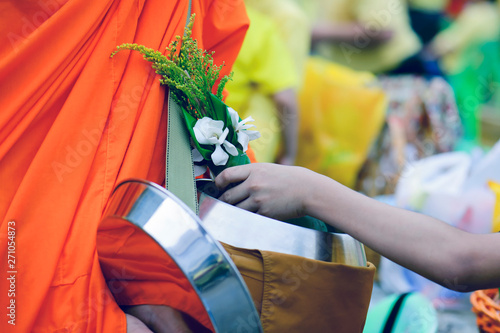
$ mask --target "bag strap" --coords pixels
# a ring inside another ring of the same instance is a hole
[[[166,188],[186,204],[193,212],[198,213],[198,204],[191,147],[190,142],[190,137],[182,118],[182,111],[180,106],[173,100],[170,90],[168,93],[168,109],[166,153],[166,173],[165,184]],[[188,10],[186,21],[186,27],[189,22],[191,14],[191,0],[190,0]]]
[[[385,323],[384,330],[383,328],[383,333],[390,333],[392,332],[397,318],[400,312],[403,302],[410,293],[404,293],[399,296],[392,309]]]

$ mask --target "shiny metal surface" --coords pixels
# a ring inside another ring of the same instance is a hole
[[[221,245],[210,236],[200,224],[199,218],[171,193],[156,184],[138,180],[132,180],[120,184],[114,192],[108,209],[105,218],[111,221],[122,220],[128,221],[141,228],[163,248],[183,272],[198,294],[208,313],[216,332],[262,332],[259,317],[247,288],[233,263]]]
[[[199,216],[205,228],[210,232],[213,237],[222,242],[241,248],[265,250],[301,256],[307,258],[350,265],[363,267],[367,265],[366,257],[363,244],[346,234],[323,232],[297,226],[252,213],[227,204],[203,193],[200,197],[200,203]]]

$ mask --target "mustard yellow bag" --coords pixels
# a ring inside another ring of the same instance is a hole
[[[259,315],[264,333],[296,333],[319,332],[354,333],[362,333],[370,301],[375,271],[375,267],[369,262],[366,268],[336,263],[320,261],[282,253],[237,248],[227,244],[223,244],[242,276],[250,292]]]
[[[367,156],[370,147],[379,133],[385,119],[387,99],[383,90],[375,85],[376,79],[371,73],[354,71],[343,66],[312,56],[307,62],[303,87],[299,94],[300,112],[299,145],[298,149],[297,164],[333,178],[347,186],[353,187],[358,173]]]

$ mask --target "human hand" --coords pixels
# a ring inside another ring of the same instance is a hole
[[[226,189],[228,185],[241,182],[241,183],[225,191],[218,199],[243,209],[276,219],[283,220],[303,216],[304,214],[304,200],[313,189],[308,185],[313,177],[317,174],[305,168],[264,163],[251,164],[228,168],[218,175],[215,181],[218,188],[222,190]]]
[[[142,321],[135,317],[129,314],[126,314],[127,333],[152,333],[152,332]]]
[[[326,41],[339,44],[340,43],[347,43],[356,47],[357,48],[374,48],[390,41],[394,35],[394,30],[389,28],[379,29],[374,30],[372,26],[366,24],[361,22],[335,23],[323,23],[314,24],[312,31],[312,38],[313,48],[315,43],[323,41]]]
[[[207,329],[190,317],[170,307],[162,305],[149,305],[128,306],[122,309],[126,312],[127,320],[127,333],[177,333],[200,332],[208,332],[208,329]]]

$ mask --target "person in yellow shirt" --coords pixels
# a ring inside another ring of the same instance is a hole
[[[229,96],[227,102],[236,109],[242,107],[246,116],[250,115],[256,119],[258,129],[263,128],[264,132],[262,138],[252,143],[252,148],[257,151],[257,160],[261,162],[274,162],[277,141],[271,138],[279,139],[280,126],[276,126],[276,98],[264,90],[269,85],[290,76],[292,68],[287,63],[292,59],[298,78],[298,100],[299,106],[298,143],[295,164],[307,167],[324,174],[342,179],[343,183],[350,186],[354,185],[356,175],[364,160],[367,151],[382,122],[385,103],[384,95],[379,89],[366,87],[372,84],[375,79],[371,73],[354,71],[344,66],[309,55],[312,22],[306,13],[307,3],[298,4],[293,0],[245,0],[252,23],[241,52],[234,66],[235,74],[234,81],[228,83]],[[268,50],[270,37],[265,34],[266,29],[276,36],[271,49]],[[265,64],[269,67],[269,73],[260,73]],[[356,124],[357,119],[367,120],[361,127]],[[289,89],[289,103],[295,98]],[[264,14],[269,24],[259,20]],[[357,136],[357,141],[351,140],[351,136]],[[259,154],[260,148],[264,148],[264,154]],[[253,75],[254,84],[249,84]],[[289,165],[282,159],[280,163]],[[261,126],[260,118],[265,120]],[[283,129],[290,128],[290,123]],[[261,16],[253,15],[254,11]],[[279,95],[286,96],[282,91]]]
[[[297,128],[298,124],[296,91],[299,85],[299,76],[292,56],[272,19],[268,16],[247,5],[247,12],[250,19],[250,27],[244,40],[242,48],[233,66],[234,75],[232,80],[226,86],[229,94],[226,100],[226,104],[239,112],[243,119],[251,115],[255,120],[256,129],[261,133],[261,138],[251,143],[258,162],[276,162],[289,165],[294,164],[297,151]]]
[[[430,47],[435,55],[442,58],[441,63],[444,71],[448,74],[457,74],[464,70],[469,64],[470,58],[464,57],[464,53],[469,49],[473,48],[477,48],[487,42],[497,40],[499,36],[500,24],[500,13],[497,9],[497,5],[487,1],[471,2],[463,10],[449,27],[441,31],[432,41]],[[483,23],[488,21],[488,25]]]
[[[303,84],[303,78],[307,60],[310,54],[311,40],[311,29],[312,25],[308,17],[301,6],[297,5],[294,0],[245,0],[245,4],[250,7],[269,17],[273,21],[278,33],[288,49],[296,68],[299,78],[299,84]]]
[[[312,32],[313,50],[320,55],[337,63],[359,70],[377,73],[387,72],[396,68],[405,60],[417,54],[421,48],[421,44],[417,36],[411,28],[408,15],[408,9],[405,1],[397,0],[361,0],[357,1],[343,0],[295,0],[300,2],[310,17],[311,21],[315,23]]]

